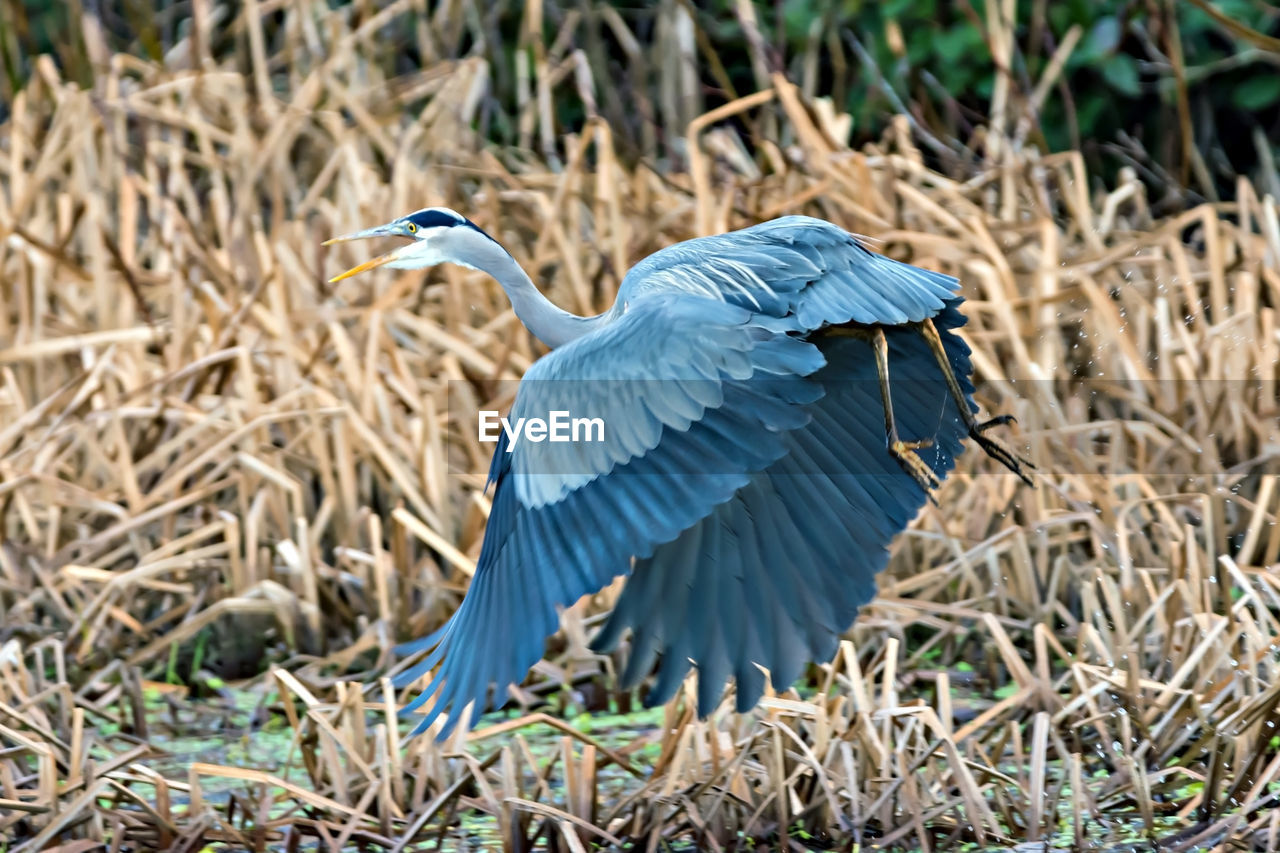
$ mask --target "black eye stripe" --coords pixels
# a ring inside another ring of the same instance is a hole
[[[462,217],[435,209],[425,209],[409,215],[407,219],[420,228],[447,227],[462,225],[470,225],[469,221]]]
[[[468,219],[461,215],[449,210],[436,208],[427,208],[403,217],[411,229],[426,229],[445,227],[446,228],[459,226],[471,229],[491,240],[494,239]],[[416,233],[412,230],[409,233]]]

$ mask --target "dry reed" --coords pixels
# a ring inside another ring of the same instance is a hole
[[[595,91],[571,53],[538,45],[518,126],[542,163],[518,150],[488,150],[473,133],[488,69],[475,59],[381,80],[362,59],[383,19],[416,4],[392,3],[355,30],[308,3],[253,4],[304,9],[294,48],[323,33],[328,55],[305,75],[289,73],[289,52],[267,56],[254,14],[241,17],[250,63],[214,62],[199,29],[168,67],[110,55],[89,92],[65,83],[47,60],[12,105],[0,165],[0,833],[0,850],[195,849],[218,841],[240,849],[294,849],[306,837],[331,850],[462,843],[461,815],[486,814],[506,850],[691,843],[706,849],[860,844],[935,849],[1028,842],[1083,849],[1132,838],[1173,850],[1280,849],[1280,530],[1277,515],[1280,211],[1242,180],[1235,200],[1155,218],[1135,177],[1099,189],[1075,153],[1045,156],[1019,145],[1023,100],[1001,93],[972,174],[944,175],[928,169],[904,119],[878,148],[848,150],[846,119],[761,66],[760,91],[702,115],[677,94],[650,110],[685,133],[686,170],[623,166],[606,122],[562,137],[544,108],[550,86]],[[502,240],[562,306],[585,313],[606,307],[626,267],[666,243],[794,211],[818,215],[881,241],[885,252],[961,276],[984,406],[1016,415],[1039,482],[1030,490],[971,452],[897,545],[880,594],[803,693],[768,697],[753,714],[693,719],[685,697],[627,737],[597,735],[559,719],[568,704],[601,706],[615,661],[590,655],[584,641],[616,589],[569,609],[546,658],[513,697],[530,712],[440,744],[404,739],[387,675],[392,644],[438,625],[461,599],[484,530],[483,449],[449,416],[450,383],[484,401],[540,354],[492,281],[460,268],[323,283],[365,248],[319,249],[319,240],[429,204],[456,206]],[[251,673],[264,656],[273,661],[252,725],[282,728],[290,753],[280,768],[192,760],[184,773],[154,770],[158,724],[175,731],[214,712],[159,682],[177,666],[216,692],[209,670]],[[758,157],[744,149],[729,120],[760,134]],[[993,14],[995,50],[1009,37]]]

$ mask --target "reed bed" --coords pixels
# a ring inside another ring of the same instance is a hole
[[[534,97],[514,119],[543,150],[491,148],[473,131],[490,73],[478,58],[388,78],[362,58],[376,47],[376,24],[342,30],[341,13],[315,12],[327,56],[300,75],[243,20],[249,67],[213,58],[199,28],[166,64],[103,55],[91,90],[66,83],[47,59],[14,102],[0,141],[0,850],[422,849],[465,847],[799,849],[816,847],[1280,850],[1280,528],[1277,518],[1280,210],[1242,179],[1235,200],[1157,215],[1134,174],[1100,187],[1076,153],[1045,155],[1021,144],[1034,98],[1002,97],[963,169],[932,170],[903,118],[878,146],[849,150],[846,118],[776,74],[755,92],[692,118],[671,146],[683,162],[624,163],[610,124],[592,117],[581,134],[559,134]],[[508,710],[445,742],[404,738],[392,645],[438,626],[462,599],[489,509],[482,487],[487,451],[462,424],[463,405],[497,401],[540,352],[492,281],[459,267],[324,283],[367,247],[319,248],[320,240],[435,203],[459,208],[500,239],[564,308],[601,311],[632,262],[671,242],[788,213],[817,214],[872,238],[885,253],[960,276],[984,408],[1018,416],[1017,440],[1038,466],[1033,490],[970,452],[895,547],[889,572],[833,660],[814,667],[801,685],[740,717],[727,702],[701,722],[685,696],[655,714],[590,723],[581,710],[628,712],[639,697],[615,692],[615,659],[591,655],[585,643],[617,588],[576,604]],[[556,50],[540,55],[531,88],[595,85]],[[208,758],[156,769],[171,736],[196,730],[216,741]],[[271,764],[228,760],[225,746],[276,734],[285,745]]]

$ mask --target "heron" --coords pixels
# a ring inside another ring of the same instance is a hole
[[[418,269],[448,262],[481,271],[498,281],[523,326],[549,349],[526,370],[511,407],[511,418],[559,409],[593,412],[609,427],[601,442],[497,442],[486,485],[494,494],[477,565],[464,600],[441,628],[397,651],[429,654],[394,680],[402,688],[434,670],[434,677],[404,711],[424,710],[415,735],[443,716],[439,739],[487,708],[489,690],[519,682],[542,655],[561,609],[625,576],[625,585],[591,648],[608,654],[630,633],[629,653],[620,680],[630,690],[657,669],[645,704],[665,704],[696,667],[696,707],[701,716],[717,707],[732,677],[737,711],[750,711],[764,692],[766,674],[775,692],[789,689],[809,661],[830,659],[861,605],[872,599],[892,542],[942,483],[968,439],[1027,483],[1029,463],[986,432],[1012,417],[977,418],[969,347],[955,331],[965,324],[956,278],[891,259],[831,222],[798,214],[670,245],[643,259],[624,276],[612,308],[595,316],[578,316],[553,305],[504,247],[467,217],[448,208],[430,206],[378,226],[326,240],[325,244],[385,237],[408,238],[406,243],[331,278],[333,283],[375,268]]]

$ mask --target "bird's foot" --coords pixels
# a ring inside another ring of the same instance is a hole
[[[1035,469],[1034,465],[1028,460],[1016,454],[998,441],[985,435],[986,431],[993,427],[1017,422],[1012,415],[1004,414],[982,422],[976,422],[969,428],[969,435],[987,454],[1013,472],[1028,485],[1035,485],[1023,468]]]
[[[916,451],[932,446],[932,440],[904,441],[894,439],[889,441],[889,451],[902,467],[921,487],[932,502],[937,503],[932,492],[942,483],[934,472],[919,455]]]

